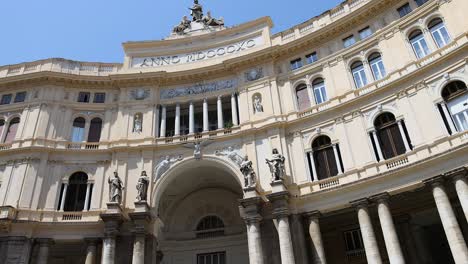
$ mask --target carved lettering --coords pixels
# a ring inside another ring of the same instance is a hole
[[[155,67],[171,65],[175,65],[194,62],[201,61],[213,58],[220,57],[233,54],[247,50],[255,47],[262,44],[263,40],[261,36],[252,39],[244,40],[243,41],[225,46],[197,52],[185,54],[180,54],[169,56],[151,57],[137,58],[133,58],[132,63],[132,68],[140,68]]]

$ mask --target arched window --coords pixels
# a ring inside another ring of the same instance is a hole
[[[374,123],[375,131],[377,138],[377,142],[373,142],[373,143],[377,149],[377,153],[380,161],[381,155],[383,155],[383,159],[389,159],[399,155],[401,155],[409,151],[409,139],[407,135],[403,120],[397,121],[394,115],[388,112],[385,113],[381,114],[375,119]]]
[[[300,111],[302,111],[310,107],[311,106],[311,102],[310,102],[308,90],[307,85],[303,84],[300,84],[300,85],[296,87],[296,95],[298,107],[299,112]]]
[[[196,231],[197,238],[206,238],[219,236],[223,236],[224,234],[224,228],[225,226],[223,220],[216,216],[207,216],[200,220],[200,221],[197,226]]]
[[[311,162],[311,170],[315,180],[321,180],[335,176],[343,172],[339,148],[338,149],[338,145],[332,145],[330,138],[327,136],[319,136],[313,141],[312,146],[312,154],[310,162]]]
[[[428,25],[428,27],[434,40],[439,48],[440,48],[448,44],[451,40],[451,39],[446,28],[444,23],[443,22],[440,18],[434,18]]]
[[[13,142],[16,136],[20,121],[20,118],[18,117],[14,118],[9,122],[8,130],[6,131],[6,135],[4,141],[5,143],[9,143]]]
[[[321,78],[316,78],[312,83],[316,104],[320,104],[327,101],[328,100],[326,90],[325,84],[323,79]]]
[[[64,211],[69,211],[76,212],[83,211],[85,208],[86,196],[87,192],[88,178],[87,174],[83,172],[77,172],[72,175],[69,179],[68,188],[67,186],[65,197]]]
[[[415,54],[418,59],[424,57],[430,53],[430,51],[426,41],[423,34],[421,30],[414,30],[409,36],[409,40],[411,44]]]
[[[386,71],[380,53],[376,52],[374,53],[373,53],[369,56],[368,61],[373,74],[374,80],[379,80],[385,77],[386,75]]]
[[[358,62],[354,62],[351,66],[351,70],[355,84],[357,88],[360,88],[366,85],[367,85],[368,82],[364,67],[363,63],[360,61],[356,61]]]
[[[88,142],[99,142],[101,137],[102,124],[102,120],[99,118],[95,118],[91,120],[91,122],[88,135]]]
[[[76,118],[75,119],[73,122],[72,137],[72,141],[75,142],[80,142],[84,141],[84,132],[85,124],[86,122],[84,118],[80,117]]]
[[[441,112],[444,118],[445,123],[449,125],[450,130],[455,130],[460,132],[468,130],[468,93],[467,86],[464,82],[460,81],[453,81],[446,85],[442,91],[442,96],[446,104],[441,106],[441,108],[446,108]],[[454,123],[455,127],[452,128]],[[453,133],[456,131],[450,131]]]

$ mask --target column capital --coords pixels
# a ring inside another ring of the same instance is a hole
[[[428,179],[427,179],[422,182],[426,185],[434,188],[435,187],[443,186],[445,181],[445,180],[442,175],[441,175]]]
[[[290,215],[288,202],[290,194],[286,191],[274,193],[267,195],[267,197],[272,204],[273,206],[273,211],[272,213],[275,218],[280,218],[287,217]]]
[[[85,240],[86,245],[91,246],[95,246],[99,243],[101,239],[99,238],[84,238],[84,242]]]
[[[49,238],[37,238],[36,237],[35,242],[38,244],[42,247],[43,246],[49,246],[54,244],[55,243],[53,239]]]
[[[318,219],[322,217],[322,213],[320,211],[316,210],[314,211],[306,212],[302,214],[303,216],[304,217],[308,219],[309,220],[314,220]]]
[[[466,167],[462,167],[451,171],[444,174],[444,176],[448,178],[452,178],[453,180],[466,179],[468,175],[468,168]]]
[[[381,203],[385,203],[389,202],[391,196],[390,195],[388,192],[384,192],[384,193],[377,194],[370,197],[369,200],[375,202]]]
[[[368,208],[370,204],[370,202],[368,198],[363,198],[361,199],[355,200],[350,202],[351,205],[357,209]]]

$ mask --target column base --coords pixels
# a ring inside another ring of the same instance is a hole
[[[109,202],[108,204],[107,202],[107,207],[106,214],[122,214],[122,209],[120,204],[118,203],[113,202]]]
[[[149,206],[147,202],[148,201],[138,201],[134,203],[135,205],[135,212],[138,213],[146,213],[150,211]]]

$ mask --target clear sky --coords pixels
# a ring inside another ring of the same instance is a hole
[[[123,62],[122,42],[132,41],[161,39],[169,35],[170,31],[181,19],[183,15],[189,15],[188,7],[193,4],[193,0],[33,0],[3,0],[0,9],[0,65],[5,65],[56,57],[84,61],[115,62]],[[211,10],[214,17],[224,17],[227,26],[239,24],[264,16],[270,16],[274,23],[273,33],[278,32],[305,21],[339,4],[341,0],[205,0],[200,0],[206,11]]]

